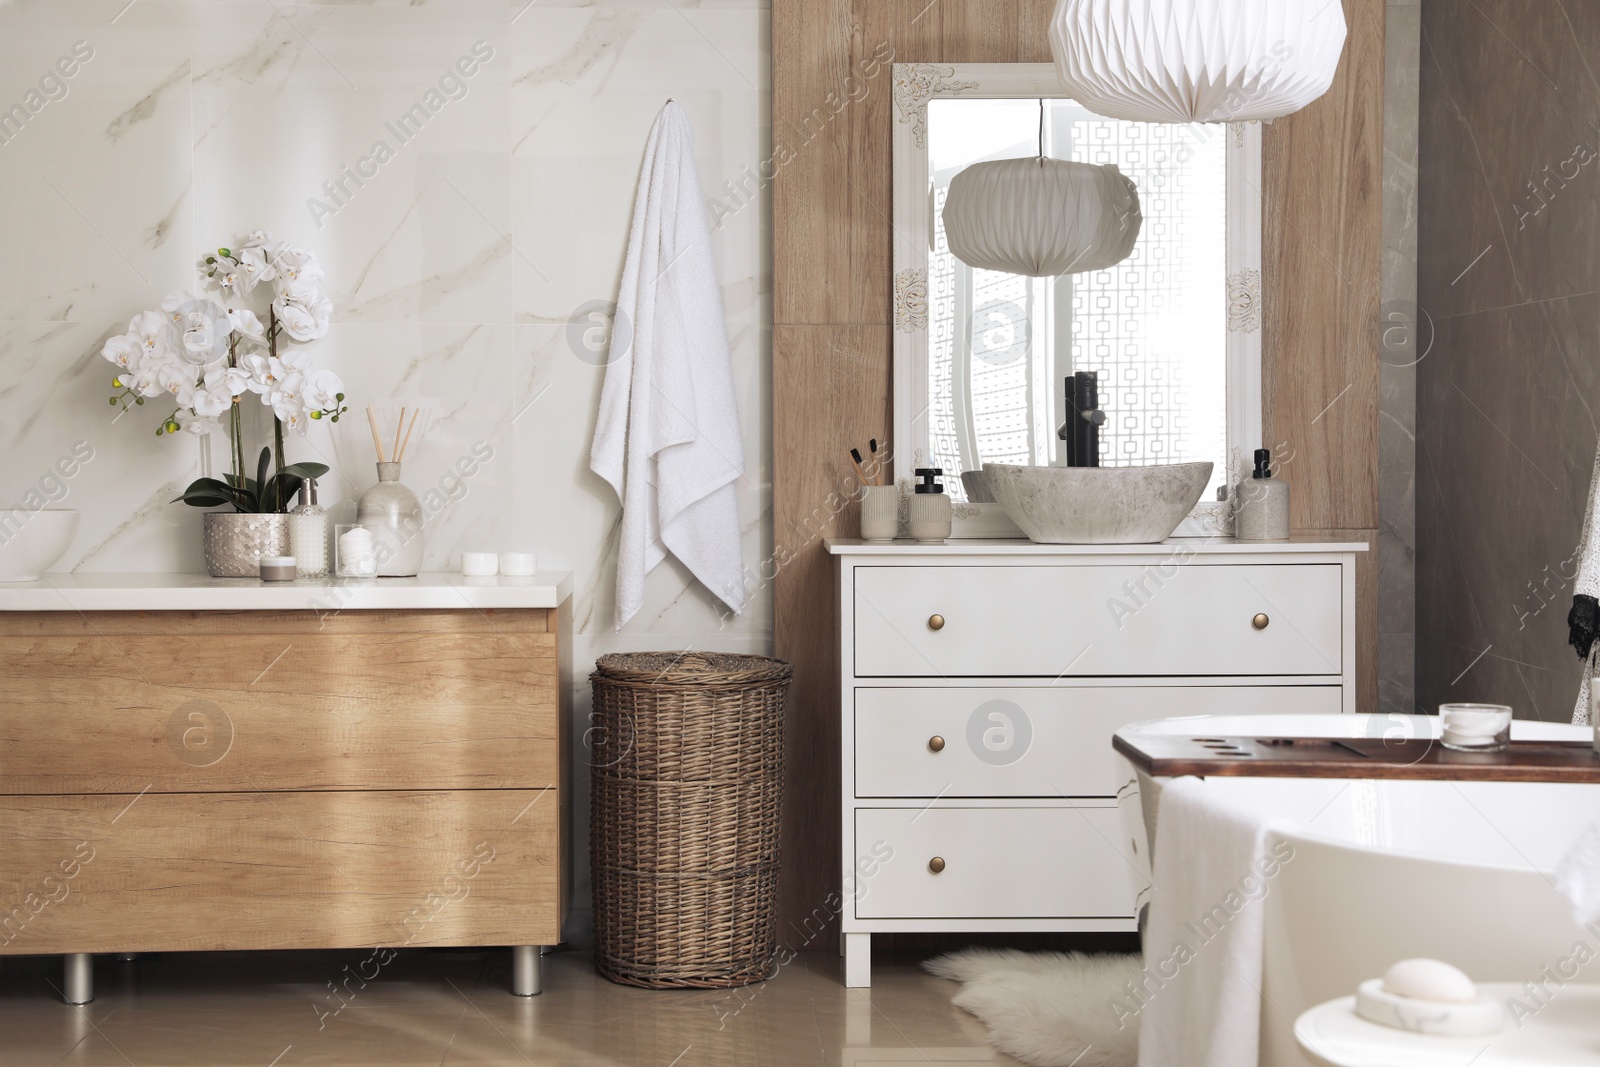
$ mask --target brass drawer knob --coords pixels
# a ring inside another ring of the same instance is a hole
[[[928,742],[928,747],[933,753],[941,752],[945,747],[945,739],[941,736],[935,735],[930,738]]]
[[[1253,627],[1257,630],[1263,630],[1267,628],[1270,622],[1269,616],[1264,613],[1258,613],[1253,617],[1252,622]]]
[[[939,614],[933,614],[928,621],[928,625],[931,630],[937,631],[942,629],[945,625],[945,620],[943,616]]]
[[[935,874],[941,873],[945,870],[946,864],[945,860],[941,857],[935,856],[929,862],[928,867],[931,872]]]

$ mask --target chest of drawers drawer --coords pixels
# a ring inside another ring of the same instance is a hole
[[[865,872],[859,879],[854,913],[859,917],[1022,918],[1132,916],[1133,893],[1115,842],[1121,838],[1116,808],[943,808],[857,809],[855,843],[858,871]]]
[[[854,672],[857,677],[1012,677],[1337,675],[1343,672],[1341,567],[1333,564],[1185,565],[1160,563],[1143,566],[858,566],[853,568]]]
[[[922,686],[857,688],[855,692],[855,794],[859,797],[1112,797],[1117,791],[1111,735],[1124,725],[1153,719],[1204,714],[1339,713],[1343,696],[1341,686],[1119,686],[946,687]]]

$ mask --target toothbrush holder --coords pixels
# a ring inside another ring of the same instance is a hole
[[[863,486],[861,502],[861,538],[870,541],[893,541],[898,532],[900,491],[896,485],[882,486]]]

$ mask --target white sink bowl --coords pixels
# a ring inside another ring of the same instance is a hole
[[[80,511],[71,509],[33,511],[18,509],[13,511],[0,511],[0,582],[18,582],[35,581],[64,555],[76,534]]]
[[[1165,541],[1192,510],[1212,477],[1213,463],[1199,462],[1161,466],[1081,468],[1024,466],[984,463],[983,473],[994,498],[1031,541],[1050,544],[1144,544]]]

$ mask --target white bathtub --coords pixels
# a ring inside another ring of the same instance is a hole
[[[1600,785],[1211,777],[1205,786],[1261,812],[1264,822],[1285,818],[1293,827],[1274,832],[1293,845],[1295,857],[1268,886],[1262,1015],[1262,1067],[1300,1067],[1309,1063],[1293,1043],[1292,1024],[1301,1011],[1354,990],[1401,958],[1428,956],[1453,962],[1479,981],[1534,982],[1556,991],[1548,979],[1600,983],[1600,929],[1581,929],[1548,877],[1579,835],[1600,817]],[[1436,737],[1439,722],[1433,717],[1355,716],[1201,717],[1132,725],[1122,735],[1190,733],[1196,736]],[[1161,780],[1141,777],[1123,760],[1122,821],[1145,880],[1134,889],[1145,901],[1152,833],[1157,833]],[[1517,721],[1513,738],[1589,740],[1589,727]]]

